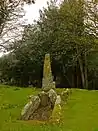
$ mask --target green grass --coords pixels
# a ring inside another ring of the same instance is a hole
[[[74,89],[72,94],[68,101],[68,104],[63,106],[63,110],[62,108],[63,114],[63,123],[59,124],[37,124],[37,125],[35,124],[31,121],[20,121],[16,119],[19,118],[21,111],[21,110],[27,102],[28,100],[28,96],[39,92],[39,90],[37,90],[29,88],[19,88],[19,89],[14,87],[6,88],[8,86],[0,86],[0,131],[98,131],[98,91],[77,90],[75,89]],[[60,90],[57,91],[61,91],[61,88]]]

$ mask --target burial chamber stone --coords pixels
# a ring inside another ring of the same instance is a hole
[[[52,89],[51,89],[47,92],[45,92],[43,91],[38,94],[38,96],[35,96],[31,97],[31,99],[29,103],[27,104],[26,105],[22,111],[21,115],[21,119],[26,120],[49,120],[50,116],[52,115],[52,111],[54,107],[57,96],[56,92]]]
[[[52,74],[51,67],[50,54],[46,54],[45,56],[43,69],[43,73],[42,86],[42,90],[47,91],[48,91],[54,87],[53,78]]]
[[[62,95],[57,95],[56,91],[55,90],[55,82],[53,82],[52,72],[51,69],[50,56],[51,55],[47,54],[45,56],[43,72],[42,87],[42,91],[36,96],[30,96],[30,101],[26,104],[21,113],[21,120],[44,120],[44,121],[52,119],[50,118],[55,118],[59,120],[60,116],[59,115],[61,111],[61,100],[62,98],[64,102],[66,98],[67,99],[68,94],[68,90],[66,93],[66,91],[62,93],[60,94]]]
[[[40,99],[41,103],[40,101],[40,106],[44,106],[43,107],[47,106],[49,102],[49,98],[47,93],[43,91],[39,94]]]
[[[54,120],[54,119],[58,121],[60,121],[61,113],[61,107],[62,101],[65,102],[66,102],[67,99],[69,94],[69,90],[64,91],[59,95],[57,95],[56,91],[52,89],[48,90],[50,91],[44,92],[46,91],[42,91],[36,96],[32,96],[30,102],[28,102],[24,108],[21,113],[21,120],[36,120],[47,121],[47,120],[51,121],[51,119]]]
[[[57,97],[57,93],[54,91],[56,90],[50,89],[48,92],[49,97],[52,105],[52,107],[54,107]]]
[[[40,104],[40,98],[37,96],[33,96],[35,97],[32,97],[31,101],[27,103],[21,113],[21,119],[28,120],[29,120],[30,117],[39,106]]]

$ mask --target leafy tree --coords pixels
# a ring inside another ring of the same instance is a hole
[[[87,68],[87,55],[88,57],[90,51],[95,47],[95,39],[97,39],[97,34],[93,33],[91,33],[93,29],[95,32],[97,29],[98,28],[92,24],[98,19],[95,11],[92,15],[92,17],[94,17],[94,19],[92,19],[92,23],[88,22],[84,22],[87,21],[89,21],[91,18],[89,15],[88,11],[91,10],[91,5],[95,4],[92,2],[91,1],[90,6],[86,5],[87,4],[85,1],[81,0],[67,0],[62,3],[59,9],[56,8],[58,7],[55,7],[54,3],[51,3],[51,6],[48,6],[48,9],[44,9],[44,12],[40,11],[40,21],[38,21],[38,24],[41,31],[40,36],[43,42],[44,39],[46,40],[43,43],[43,47],[46,49],[48,49],[47,51],[52,53],[57,54],[57,55],[62,66],[62,69],[65,76],[66,72],[66,70],[70,68],[70,67],[75,73],[77,69],[77,75],[76,73],[77,79],[77,83],[82,83],[82,87],[84,88],[88,88],[88,82],[87,75],[88,77]],[[80,82],[78,82],[78,77],[81,77]],[[98,24],[98,21],[96,21],[97,22]]]
[[[19,5],[24,3],[25,2],[28,4],[34,3],[33,4],[36,2],[34,0],[30,1],[32,0],[17,0],[19,1],[15,0],[0,0],[0,35],[1,39],[3,36],[3,32],[5,28],[7,30],[4,32],[4,36],[9,30],[11,31],[13,29],[9,24],[7,28],[7,25],[9,21],[13,22],[13,20],[21,16],[22,17],[19,12],[22,11],[23,11],[23,9],[20,9]],[[0,47],[6,49],[7,51],[7,45],[6,47],[5,42],[4,42],[0,44]],[[22,8],[22,6],[20,7]],[[6,42],[8,42],[7,40]]]
[[[90,9],[91,11],[91,6],[95,4],[93,2],[89,4],[82,0],[66,0],[59,6],[61,7],[57,7],[55,2],[51,1],[50,5],[48,2],[48,8],[43,8],[43,11],[40,10],[40,17],[38,21],[33,25],[32,26],[28,26],[25,28],[22,40],[14,43],[12,48],[18,62],[14,68],[18,74],[12,73],[14,74],[13,78],[20,80],[21,85],[28,85],[29,81],[42,78],[42,70],[43,60],[45,53],[49,53],[51,54],[52,66],[53,75],[56,77],[60,77],[62,83],[64,82],[69,86],[73,87],[77,87],[88,88],[89,81],[91,80],[92,76],[91,60],[94,63],[93,59],[94,53],[93,55],[92,51],[94,52],[98,41],[97,36],[97,23],[95,27],[93,22],[98,23],[97,19],[97,15],[95,11],[94,13],[89,12]],[[90,13],[92,14],[92,17],[90,17]]]

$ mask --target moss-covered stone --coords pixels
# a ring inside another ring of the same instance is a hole
[[[49,120],[51,122],[58,122],[59,123],[61,119],[61,105],[60,104],[56,104],[54,107],[53,112],[52,110],[52,114]]]
[[[51,67],[50,54],[46,54],[45,57],[43,70],[43,74],[42,87],[44,91],[48,91],[52,88],[54,88],[55,84],[53,82],[53,78],[52,74]]]

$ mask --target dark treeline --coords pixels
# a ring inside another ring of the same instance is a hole
[[[41,87],[41,82],[43,74],[43,65],[44,57],[46,53],[51,53],[51,63],[53,75],[56,82],[57,87],[85,88],[86,89],[98,89],[98,65],[98,54],[97,50],[98,36],[98,21],[97,2],[95,1],[90,2],[86,2],[83,0],[66,0],[58,7],[55,2],[48,3],[48,9],[44,8],[38,12],[40,13],[40,19],[34,23],[36,24],[26,26],[23,35],[22,40],[14,42],[11,46],[11,53],[0,58],[0,76],[1,82],[6,84],[26,87],[32,85],[37,87]]]

